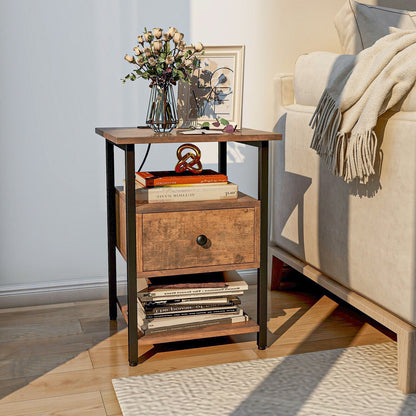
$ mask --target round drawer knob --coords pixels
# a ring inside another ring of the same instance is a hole
[[[205,246],[207,244],[208,240],[208,238],[204,235],[199,235],[196,239],[197,244],[201,246]]]

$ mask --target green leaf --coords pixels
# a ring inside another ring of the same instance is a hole
[[[226,119],[222,118],[219,120],[221,124],[223,124],[225,126],[229,125],[229,123]]]
[[[209,122],[203,122],[201,125],[201,127],[209,127],[210,126]]]

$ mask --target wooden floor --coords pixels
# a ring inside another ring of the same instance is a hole
[[[162,345],[139,347],[141,363],[136,367],[129,367],[127,360],[127,326],[120,317],[116,323],[108,321],[107,301],[95,301],[0,310],[0,415],[77,415],[122,415],[111,382],[113,378],[160,372],[240,361],[391,341],[395,335],[379,327],[357,312],[332,300],[315,286],[303,282],[296,289],[271,292],[269,305],[269,348],[264,351],[257,350],[255,334],[244,335]],[[250,286],[249,292],[242,298],[245,310],[255,317],[255,286]]]

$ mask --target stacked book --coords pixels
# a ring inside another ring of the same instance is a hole
[[[206,169],[199,173],[195,174],[188,171],[178,173],[174,171],[166,171],[136,172],[135,179],[136,197],[136,201],[144,203],[197,201],[225,199],[236,199],[238,195],[238,188],[236,184],[229,182],[227,175],[221,174],[213,170]]]
[[[240,296],[248,289],[248,285],[235,271],[227,272],[210,273],[154,278],[148,279],[148,287],[138,293],[138,325],[140,330],[146,334],[156,333],[179,329],[197,328],[217,324],[244,322],[248,319],[241,306]]]

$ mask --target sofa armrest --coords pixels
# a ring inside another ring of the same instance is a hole
[[[294,100],[297,104],[307,106],[316,106],[321,98],[323,92],[331,78],[334,65],[338,64],[343,65],[342,61],[350,61],[356,56],[352,55],[344,55],[328,52],[319,51],[299,56],[296,62],[293,78],[293,87]],[[416,84],[403,100],[396,105],[393,109],[395,111],[416,112]],[[282,81],[282,91],[284,89]]]
[[[295,64],[294,79],[294,94],[296,103],[301,105],[312,106],[316,106],[318,103],[324,90],[327,85],[331,75],[332,69],[336,62],[339,60],[351,59],[352,55],[342,55],[334,53],[322,51],[318,51],[299,56]]]
[[[275,118],[278,118],[282,111],[282,107],[290,105],[294,103],[293,74],[282,73],[280,74],[276,74],[274,78],[274,106]]]

